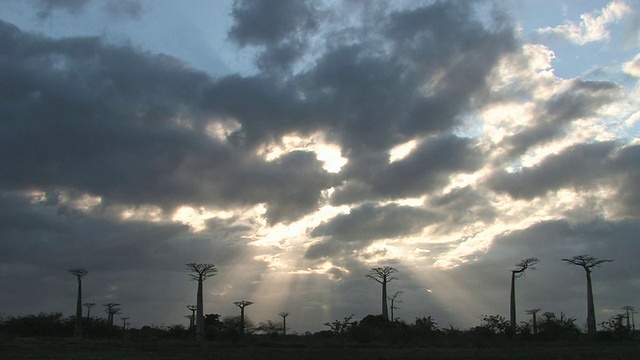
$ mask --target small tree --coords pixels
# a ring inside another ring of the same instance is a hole
[[[342,320],[336,320],[331,323],[327,322],[323,324],[326,326],[328,326],[335,335],[344,335],[354,327],[357,325],[357,322],[353,321],[352,320],[354,316],[353,314],[347,317]]]
[[[632,330],[631,319],[633,316],[633,314],[635,311],[634,307],[632,306],[627,305],[622,308],[626,313],[626,324],[628,329],[631,330]],[[635,329],[636,328],[632,329],[635,330]]]
[[[250,301],[246,301],[242,301],[234,302],[234,305],[238,306],[241,310],[240,321],[240,333],[243,334],[245,333],[245,307],[246,307],[253,304],[254,303]]]
[[[388,298],[391,303],[390,307],[391,313],[391,321],[395,321],[394,312],[394,310],[399,309],[399,308],[395,306],[395,303],[401,303],[403,302],[397,299],[402,293],[403,295],[403,291],[398,291]]]
[[[82,291],[82,278],[88,274],[88,271],[82,268],[75,268],[73,269],[69,269],[68,272],[76,277],[78,285],[77,291],[76,314],[74,334],[74,337],[82,337]]]
[[[203,282],[208,278],[217,275],[217,270],[214,264],[208,263],[189,263],[185,265],[190,272],[191,270],[190,278],[198,283],[197,292],[197,303],[196,326],[196,341],[204,341],[204,330],[203,287]]]
[[[389,320],[388,308],[387,303],[387,283],[397,279],[393,274],[397,272],[398,270],[392,267],[388,266],[382,267],[376,267],[371,269],[369,273],[366,277],[375,281],[382,285],[382,315],[385,320]]]
[[[107,323],[109,326],[113,326],[114,320],[114,315],[120,314],[121,309],[116,306],[120,306],[120,304],[116,303],[108,303],[103,305],[105,307],[105,311],[107,314]]]
[[[287,330],[286,323],[286,319],[289,314],[288,312],[282,312],[278,314],[283,318],[283,326],[282,331],[283,329],[283,335],[286,335],[286,328]]]
[[[607,259],[600,259],[587,255],[579,255],[569,259],[563,259],[561,260],[573,265],[578,266],[583,268],[586,274],[587,284],[587,326],[588,336],[593,340],[597,335],[595,313],[595,309],[593,297],[592,282],[591,275],[592,269],[604,263],[614,261]]]
[[[532,315],[532,322],[533,330],[533,334],[535,337],[538,333],[537,318],[537,313],[542,309],[538,308],[536,308],[534,309],[526,310],[526,313]]]
[[[85,318],[89,319],[90,317],[90,312],[91,308],[95,306],[97,304],[93,303],[84,303],[84,306],[87,307],[88,311],[87,312],[87,317]]]
[[[539,263],[539,259],[532,257],[523,260],[517,264],[515,269],[511,270],[511,280],[510,303],[510,325],[511,335],[516,334],[516,308],[515,285],[515,279],[523,276],[526,270],[529,269],[535,270],[535,265]]]
[[[192,313],[189,319],[190,319],[190,323],[189,330],[193,330],[194,329],[196,314],[195,314],[197,310],[197,305],[188,305],[186,306]]]
[[[123,330],[127,330],[126,329],[127,320],[131,317],[121,317],[121,320],[123,320]]]

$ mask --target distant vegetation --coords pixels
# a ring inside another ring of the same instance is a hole
[[[347,343],[398,346],[457,347],[482,347],[501,346],[514,340],[510,335],[511,327],[510,321],[499,315],[482,315],[479,325],[463,330],[450,326],[442,327],[430,316],[419,317],[410,322],[385,320],[382,315],[369,315],[358,321],[351,316],[325,323],[327,329],[314,333],[284,335],[284,328],[281,322],[265,321],[255,325],[248,317],[243,323],[239,317],[226,317],[222,319],[216,314],[209,314],[204,317],[204,335],[206,341],[229,345],[246,344],[282,344],[297,346],[318,343],[327,345]],[[64,317],[61,313],[42,313],[33,315],[0,318],[0,340],[9,341],[18,338],[32,338],[73,337],[76,321],[75,316]],[[196,329],[178,325],[145,326],[140,329],[127,329],[109,324],[106,320],[94,318],[84,318],[84,337],[91,339],[117,339],[135,341],[177,340],[194,341]],[[559,342],[568,343],[586,341],[588,335],[580,331],[575,319],[560,313],[545,312],[537,318],[537,334],[534,335],[532,319],[521,322],[517,327],[518,342]],[[598,334],[597,341],[638,342],[640,333],[628,327],[625,314],[621,313],[600,324],[602,329]],[[245,334],[241,336],[244,327]]]

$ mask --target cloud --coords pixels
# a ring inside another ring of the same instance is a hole
[[[228,34],[230,39],[238,43],[241,47],[250,46],[256,46],[263,47],[256,60],[258,67],[264,70],[274,69],[283,70],[287,69],[303,55],[308,45],[308,38],[318,27],[318,12],[314,7],[313,3],[306,1],[285,0],[287,1],[269,2],[239,1],[234,2],[232,12],[235,22]]]
[[[592,42],[608,40],[610,36],[608,25],[617,23],[634,10],[629,5],[621,1],[613,1],[597,13],[587,13],[580,15],[580,23],[569,22],[555,27],[548,27],[537,29],[538,34],[556,36],[568,40],[577,44],[582,45]]]
[[[104,4],[104,8],[111,18],[115,19],[119,19],[128,17],[134,19],[139,19],[144,12],[145,9],[141,2],[134,0],[112,0]]]
[[[7,56],[2,59],[4,81],[0,90],[4,95],[3,116],[12,119],[4,124],[0,161],[11,175],[3,177],[0,181],[7,189],[22,190],[34,187],[51,188],[71,188],[101,197],[105,203],[140,205],[156,205],[170,211],[186,203],[204,205],[222,204],[253,205],[266,202],[268,220],[275,222],[292,220],[314,210],[319,204],[321,191],[332,186],[333,180],[313,154],[291,153],[271,163],[253,153],[264,141],[262,129],[255,129],[257,139],[252,138],[253,127],[269,125],[268,121],[263,124],[244,122],[245,118],[261,118],[266,115],[255,102],[252,109],[238,104],[236,111],[227,111],[234,103],[208,102],[208,98],[226,90],[226,98],[250,100],[230,90],[229,86],[234,86],[250,97],[252,84],[265,85],[260,78],[248,79],[232,77],[216,82],[207,75],[185,68],[181,62],[167,56],[141,54],[128,47],[112,47],[95,38],[83,38],[56,40],[25,34],[8,24],[3,24],[2,39]],[[223,139],[208,135],[209,119],[228,115],[243,120],[242,135],[233,132]],[[278,97],[263,100],[263,109],[272,111],[274,118],[280,115],[274,103],[287,103]],[[259,86],[254,97],[258,99],[270,90]]]
[[[310,233],[311,237],[325,237],[326,239],[311,246],[307,251],[305,257],[310,259],[331,256],[346,248],[351,251],[365,247],[376,240],[406,236],[416,233],[435,219],[434,214],[422,209],[392,204],[383,206],[375,206],[372,202],[352,209],[349,214],[339,215],[330,220],[319,225]]]
[[[51,18],[57,10],[67,12],[72,15],[78,15],[85,11],[95,1],[89,0],[37,0],[34,5],[38,10],[37,15],[40,20],[45,20]],[[105,2],[101,2],[104,10],[111,18],[116,20],[128,17],[134,19],[139,19],[144,10],[142,3],[136,0],[109,0]]]
[[[393,199],[411,197],[417,197],[436,188],[440,188],[448,183],[450,174],[462,172],[472,172],[480,166],[481,154],[471,140],[452,136],[443,136],[424,141],[406,157],[402,160],[389,163],[388,154],[373,154],[369,156],[362,156],[346,165],[342,172],[346,182],[344,186],[338,187],[332,197],[332,201],[336,204],[343,204],[371,199]]]
[[[597,115],[598,110],[609,104],[613,103],[619,99],[622,89],[617,84],[607,81],[587,81],[579,79],[573,79],[565,82],[562,89],[554,93],[549,99],[538,104],[539,108],[535,112],[537,116],[536,121],[527,129],[521,131],[505,139],[505,145],[511,149],[510,156],[516,156],[521,155],[534,146],[546,143],[563,136],[563,132],[572,122]]]
[[[549,156],[536,166],[525,168],[518,172],[510,173],[503,171],[496,173],[487,180],[487,185],[497,191],[509,193],[512,197],[530,199],[537,196],[542,196],[549,191],[555,191],[565,187],[572,187],[577,189],[590,187],[600,179],[611,174],[607,171],[608,158],[613,152],[615,144],[609,142],[590,144],[582,144],[566,149],[560,154]]]
[[[36,5],[39,9],[37,16],[42,20],[46,19],[52,16],[53,12],[58,9],[66,11],[73,14],[76,14],[84,10],[91,0],[37,0]]]

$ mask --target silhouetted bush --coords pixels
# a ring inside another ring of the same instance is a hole
[[[11,338],[14,337],[59,337],[72,336],[75,322],[75,317],[63,318],[62,313],[53,312],[55,313],[40,313],[36,315],[30,315],[5,318],[0,325],[0,333],[4,333],[3,337]]]
[[[538,325],[538,334],[541,339],[547,341],[556,341],[563,340],[574,341],[580,339],[581,332],[575,324],[576,319],[571,317],[567,318],[564,313],[561,313],[560,318],[557,318],[555,314],[551,312],[542,313],[542,320]]]

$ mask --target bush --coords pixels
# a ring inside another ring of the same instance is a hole
[[[31,315],[5,318],[0,324],[0,333],[4,333],[4,337],[57,337],[72,336],[74,331],[75,317],[63,318],[62,313],[56,312],[51,313],[40,313],[36,315]]]

